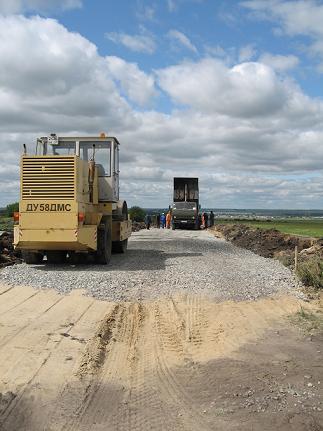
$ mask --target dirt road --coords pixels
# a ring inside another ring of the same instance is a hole
[[[252,301],[227,301],[217,302],[211,297],[188,291],[149,300],[108,302],[82,295],[83,290],[75,290],[68,295],[60,295],[53,290],[37,290],[31,287],[11,287],[3,285],[0,289],[0,429],[5,431],[112,430],[274,430],[323,430],[323,383],[322,362],[323,338],[320,332],[310,335],[291,323],[289,316],[295,316],[302,306],[309,316],[320,316],[318,305],[304,303],[292,295],[281,294]]]

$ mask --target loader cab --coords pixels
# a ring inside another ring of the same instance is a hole
[[[59,137],[56,135],[50,135],[49,137],[38,139],[36,153],[40,155],[55,156],[77,156],[81,159],[87,162],[94,160],[98,175],[98,186],[99,202],[117,202],[119,198],[119,143],[117,139],[113,137],[107,137],[103,135],[99,137],[89,137],[83,138],[79,137],[75,138],[71,137]]]

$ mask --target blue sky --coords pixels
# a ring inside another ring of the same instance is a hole
[[[203,205],[216,207],[303,208],[321,208],[323,204],[322,169],[323,141],[323,0],[246,0],[242,1],[174,0],[151,1],[55,0],[0,0],[0,147],[4,156],[0,164],[0,206],[18,198],[19,182],[19,154],[22,141],[32,145],[38,135],[55,131],[59,134],[88,134],[105,130],[117,136],[122,144],[121,188],[130,205],[165,206],[171,200],[172,176],[191,175],[200,177]]]
[[[142,0],[138,1],[131,1],[123,0],[116,2],[112,2],[101,0],[84,0],[82,8],[53,14],[56,18],[70,30],[78,32],[96,44],[101,55],[114,55],[119,56],[130,62],[135,62],[144,70],[148,72],[156,68],[162,68],[186,59],[196,60],[207,55],[212,55],[215,51],[220,58],[222,48],[224,52],[223,55],[231,56],[233,63],[239,58],[239,50],[250,44],[254,50],[253,60],[257,59],[264,53],[268,52],[278,55],[296,55],[300,60],[300,65],[290,73],[295,78],[306,92],[313,96],[323,96],[322,75],[315,70],[316,59],[306,56],[306,48],[309,40],[309,36],[299,35],[292,37],[284,35],[275,35],[276,22],[255,19],[240,1],[220,0],[215,1],[202,0],[164,1],[154,2]],[[156,48],[153,53],[144,53],[131,50],[121,44],[115,43],[107,38],[105,34],[114,32],[132,35],[145,35],[155,40]],[[168,32],[175,29],[186,35],[197,49],[196,53],[178,44],[171,47]]]

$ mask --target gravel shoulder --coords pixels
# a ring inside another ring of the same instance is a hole
[[[51,288],[65,294],[75,289],[84,289],[89,296],[112,301],[121,301],[151,299],[183,292],[204,294],[221,301],[226,299],[249,300],[276,293],[291,291],[298,285],[291,272],[277,261],[260,257],[247,250],[241,249],[223,240],[214,238],[211,233],[179,230],[175,231],[151,229],[134,233],[130,240],[127,255],[113,255],[111,263],[107,266],[76,266],[64,265],[60,266],[46,265],[28,266],[23,264],[5,268],[0,274],[0,283],[12,285],[27,285],[39,288]]]

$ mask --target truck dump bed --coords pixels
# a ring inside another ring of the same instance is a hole
[[[174,202],[198,202],[199,198],[198,178],[174,177]]]
[[[175,229],[178,227],[189,227],[198,228],[199,224],[198,216],[199,208],[199,199],[198,178],[186,177],[174,177],[174,194],[172,210],[172,228]]]

